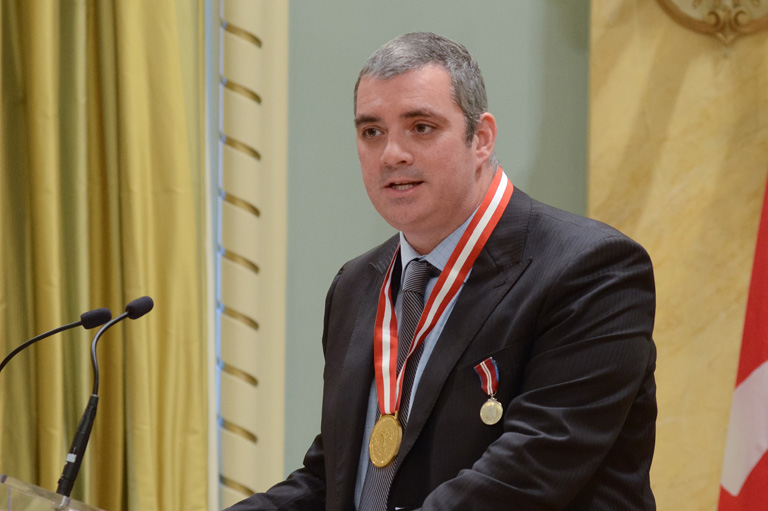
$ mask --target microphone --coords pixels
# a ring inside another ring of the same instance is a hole
[[[99,308],[82,313],[79,321],[67,324],[34,337],[20,345],[7,355],[0,365],[0,372],[14,356],[29,346],[56,333],[82,325],[85,329],[91,329],[102,325],[111,319],[112,315],[109,309],[105,308]]]
[[[125,313],[130,319],[134,320],[139,318],[152,310],[154,305],[153,299],[148,296],[143,296],[132,301],[126,305]]]
[[[104,325],[97,333],[92,342],[91,349],[91,359],[94,376],[93,390],[74,437],[59,481],[56,493],[63,496],[68,500],[74,485],[89,439],[95,419],[99,397],[98,395],[99,377],[98,364],[96,356],[96,347],[99,339],[106,330],[115,324],[127,318],[134,320],[139,318],[152,310],[155,302],[148,296],[144,296],[134,300],[127,304],[124,312]]]

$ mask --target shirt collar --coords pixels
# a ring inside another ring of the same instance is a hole
[[[405,268],[410,261],[414,259],[423,259],[442,271],[469,224],[474,215],[474,211],[460,226],[445,238],[428,254],[423,256],[416,251],[407,241],[404,234],[400,231],[400,246],[401,268]],[[401,282],[404,277],[404,270],[401,274]]]

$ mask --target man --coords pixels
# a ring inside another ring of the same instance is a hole
[[[366,190],[378,213],[401,233],[344,266],[334,280],[327,297],[323,341],[325,365],[321,432],[308,451],[303,467],[264,494],[254,496],[232,507],[232,511],[280,509],[310,510],[397,509],[448,510],[655,510],[649,475],[655,437],[655,349],[652,339],[655,295],[651,261],[641,247],[612,228],[541,204],[510,184],[493,155],[497,124],[487,109],[486,91],[477,64],[464,47],[432,33],[404,34],[378,49],[362,69],[355,91],[355,119],[358,149]],[[422,268],[427,287],[418,301],[417,326],[410,325],[413,308],[411,267]]]

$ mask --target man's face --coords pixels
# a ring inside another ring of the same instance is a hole
[[[467,145],[464,115],[461,109],[451,98],[451,77],[441,66],[432,65],[411,71],[386,80],[364,76],[358,87],[356,110],[357,146],[366,190],[376,210],[391,225],[404,233],[409,243],[422,254],[427,253],[468,218],[481,201],[494,175],[482,166],[488,155],[484,149],[478,150],[478,134]]]

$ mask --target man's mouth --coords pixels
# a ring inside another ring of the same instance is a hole
[[[407,190],[416,186],[421,183],[419,182],[409,182],[405,183],[392,183],[388,186],[391,188],[398,191],[402,191]]]

